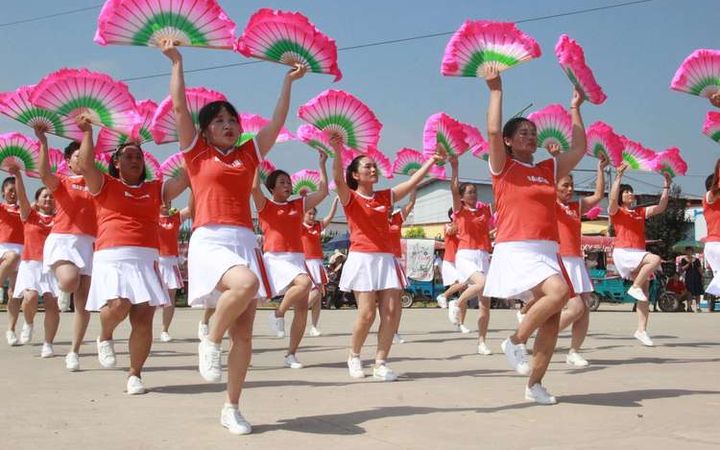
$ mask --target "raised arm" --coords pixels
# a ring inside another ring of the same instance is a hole
[[[283,82],[280,95],[271,119],[270,123],[260,130],[255,138],[258,145],[258,150],[262,156],[266,155],[274,145],[281,130],[285,123],[289,108],[291,93],[292,83],[297,80],[303,77],[306,71],[306,67],[302,64],[298,64],[286,74]]]
[[[649,217],[663,213],[667,208],[669,201],[669,192],[672,181],[670,174],[666,173],[663,173],[664,177],[664,185],[660,200],[657,205],[650,206],[646,208],[646,217]]]
[[[319,169],[321,178],[318,191],[310,194],[305,197],[304,206],[304,211],[306,212],[321,203],[328,195],[328,180],[326,166],[328,156],[325,152],[319,151]]]
[[[324,219],[321,221],[323,229],[327,228],[331,222],[337,210],[337,208],[339,201],[339,197],[336,196],[333,200],[331,205],[330,210]]]
[[[715,203],[720,197],[720,178],[716,172],[712,179],[712,184],[706,194],[706,198],[709,204]],[[718,165],[716,162],[716,167]]]
[[[487,117],[487,127],[489,150],[489,165],[491,173],[495,174],[499,174],[502,170],[505,164],[507,156],[502,134],[502,83],[499,73],[494,69],[487,67],[485,70],[485,77],[490,93],[489,103]]]
[[[179,171],[177,175],[171,178],[167,179],[163,182],[162,191],[163,201],[166,205],[176,198],[186,189],[190,187],[190,182],[186,171],[184,168]]]
[[[574,88],[570,108],[572,123],[572,141],[569,151],[558,155],[556,159],[557,168],[556,173],[556,179],[559,179],[569,174],[577,165],[586,153],[586,134],[584,124],[580,112],[580,107],[584,100],[584,95],[576,88]]]
[[[620,184],[622,184],[622,178],[628,166],[624,161],[616,170],[616,177],[611,187],[608,200],[608,211],[609,215],[613,215],[618,212],[619,206],[619,192]]]
[[[347,184],[345,179],[345,175],[342,163],[342,139],[340,135],[334,134],[330,138],[330,142],[335,154],[333,162],[333,177],[336,187],[336,191],[339,199],[342,204],[345,205],[349,202],[350,196],[350,189]]]
[[[416,201],[417,194],[417,190],[412,190],[409,196],[409,200],[407,204],[403,206],[402,211],[401,209],[403,216],[403,220],[405,220],[409,215],[412,211],[415,205]]]
[[[28,219],[32,207],[29,201],[23,179],[21,171],[17,166],[13,166],[9,171],[11,175],[13,175],[15,179],[16,190],[20,214],[21,219],[24,223]]]
[[[34,128],[35,134],[38,139],[40,144],[39,165],[39,173],[42,183],[52,192],[56,190],[60,180],[52,173],[49,161],[48,148],[48,143],[45,131],[45,127],[42,125],[36,125]]]
[[[82,114],[76,118],[76,122],[83,133],[83,137],[78,152],[78,162],[90,194],[95,195],[99,193],[102,188],[104,182],[103,173],[99,170],[95,164],[95,153],[92,127],[89,120]]]
[[[604,157],[598,160],[597,169],[596,184],[594,193],[590,196],[583,197],[580,201],[580,210],[581,214],[597,205],[604,197],[605,189],[605,178],[604,169],[608,166],[608,161]]]
[[[160,42],[160,47],[164,55],[170,59],[172,63],[170,90],[173,106],[173,110],[179,142],[180,149],[184,151],[189,149],[195,138],[197,131],[187,104],[182,56],[172,40],[165,39]]]
[[[260,212],[264,207],[266,205],[267,199],[262,190],[260,184],[260,179],[259,170],[256,170],[253,180],[252,190],[251,192],[257,211]]]
[[[459,190],[458,158],[455,156],[449,158],[451,169],[451,173],[450,188],[452,196],[452,206],[453,212],[458,212],[462,209],[462,205],[461,196]]]
[[[399,184],[392,188],[393,195],[393,199],[396,203],[401,200],[417,187],[427,173],[434,164],[444,161],[447,155],[438,153],[436,152],[432,157],[428,158],[420,168],[406,181]]]

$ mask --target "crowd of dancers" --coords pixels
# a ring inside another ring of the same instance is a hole
[[[80,352],[92,311],[99,311],[101,328],[97,341],[97,357],[102,367],[115,367],[114,329],[128,317],[130,324],[127,394],[145,393],[142,370],[152,345],[153,315],[162,306],[163,326],[160,340],[169,342],[175,290],[183,286],[178,267],[178,230],[183,219],[193,217],[193,230],[188,249],[188,304],[206,310],[199,325],[198,370],[208,383],[222,379],[221,342],[228,335],[226,400],[221,412],[221,424],[237,435],[252,431],[238,407],[252,352],[252,337],[258,299],[283,295],[280,305],[268,318],[274,335],[285,337],[285,312],[295,310],[283,363],[293,369],[303,368],[298,356],[310,309],[312,313],[311,335],[321,334],[317,327],[321,292],[328,279],[322,264],[321,234],[340,203],[347,217],[351,244],[339,283],[340,290],[354,292],[358,307],[346,365],[351,378],[366,377],[361,351],[377,315],[380,319],[371,377],[390,382],[398,377],[387,362],[401,319],[400,295],[407,281],[400,263],[400,228],[414,201],[414,190],[435,163],[450,162],[452,206],[446,231],[442,276],[449,289],[438,300],[447,303],[450,321],[466,333],[464,322],[469,299],[479,298],[478,354],[493,353],[485,340],[490,322],[490,297],[526,300],[516,330],[500,345],[512,369],[528,377],[524,398],[544,405],[557,402],[542,384],[561,330],[572,325],[572,338],[567,363],[578,367],[589,364],[579,353],[589,325],[588,293],[593,289],[582,257],[580,217],[604,198],[606,160],[598,161],[595,193],[574,201],[572,171],[586,153],[586,133],[580,112],[584,97],[577,89],[571,96],[572,141],[570,150],[536,162],[537,127],[526,118],[502,119],[503,88],[499,74],[490,69],[484,74],[489,92],[487,130],[496,219],[487,204],[478,203],[475,185],[460,182],[457,157],[447,155],[442,147],[405,181],[386,189],[376,190],[379,171],[373,159],[362,154],[343,167],[341,137],[333,134],[332,177],[337,195],[328,217],[318,221],[315,208],[328,196],[327,154],[319,155],[320,187],[317,192],[293,200],[289,173],[276,169],[264,182],[268,197],[261,187],[258,166],[273,146],[289,112],[292,84],[306,73],[302,65],[286,73],[271,121],[251,141],[235,146],[243,128],[234,105],[223,101],[213,102],[201,109],[197,129],[186,103],[182,56],[172,41],[163,41],[161,49],[172,65],[170,89],[184,168],[177,176],[161,181],[147,181],[142,149],[133,141],[119,146],[113,154],[108,175],[96,168],[92,126],[84,115],[76,119],[85,137],[64,149],[71,176],[53,174],[49,167],[47,139],[42,128],[34,130],[41,143],[40,173],[43,184],[31,205],[19,170],[3,181],[0,219],[0,280],[10,279],[7,341],[11,346],[31,341],[39,298],[45,307],[42,357],[54,356],[53,341],[59,325],[58,292],[72,293],[75,306],[71,347],[64,360],[69,371],[80,369]],[[628,293],[637,300],[638,325],[634,335],[644,346],[654,345],[648,333],[648,281],[661,259],[645,250],[645,220],[666,210],[671,179],[667,175],[659,204],[635,209],[633,189],[621,181],[626,167],[621,165],[609,193],[609,211],[617,236],[612,258],[621,275],[634,281]],[[706,256],[712,267],[720,269],[720,192],[717,166],[708,181],[704,203],[709,234]],[[171,208],[171,202],[187,189],[191,189],[191,203],[180,212]],[[252,198],[263,235],[262,251],[258,245],[251,215]],[[707,292],[720,295],[720,280],[716,277]],[[22,305],[24,321],[19,337],[15,330]],[[411,202],[396,212],[394,205],[410,195]],[[531,362],[525,344],[535,334]]]

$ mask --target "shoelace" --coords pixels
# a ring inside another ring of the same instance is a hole
[[[522,349],[522,348],[518,346],[514,349],[515,351],[514,352],[516,360],[520,363],[527,363],[527,357],[525,353]]]
[[[100,353],[103,358],[109,357],[113,357],[113,353],[111,345],[108,343],[102,343],[100,347]]]
[[[213,370],[220,370],[220,351],[216,352],[215,349],[207,349],[204,353],[206,365]]]

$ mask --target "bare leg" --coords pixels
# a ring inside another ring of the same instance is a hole
[[[151,349],[152,341],[152,327],[155,308],[148,303],[132,305],[129,312],[131,327],[132,327],[129,339],[130,367],[128,372],[129,376],[134,376],[141,377],[142,369]]]
[[[400,302],[400,295],[401,291],[398,289],[386,289],[378,292],[378,307],[380,315],[380,323],[378,331],[378,340],[376,356],[376,361],[383,361],[387,360],[392,344],[394,334],[398,330],[402,311],[402,306]]]
[[[21,308],[22,300],[21,298],[12,298],[12,291],[8,298],[8,330],[15,331]]]
[[[365,292],[361,292],[355,291],[354,294],[357,301],[358,311],[355,323],[353,328],[351,340],[351,353],[354,355],[360,355],[361,350],[367,337],[369,330],[375,319],[377,304],[377,295],[375,291]]]
[[[237,318],[230,328],[229,332],[230,336],[230,345],[227,362],[228,375],[227,390],[227,403],[234,404],[238,404],[250,362],[252,353],[252,333],[257,303],[253,300],[247,307],[243,313]]]
[[[308,303],[311,310],[312,322],[312,327],[317,327],[321,310],[322,305],[321,298],[321,293],[319,289],[313,289],[310,293]]]
[[[101,324],[100,341],[113,340],[113,333],[115,329],[128,315],[131,309],[131,304],[129,300],[119,298],[108,301],[106,305],[101,309],[100,316]]]
[[[528,381],[528,387],[532,387],[535,383],[541,383],[546,372],[553,354],[556,345],[559,329],[560,312],[558,311],[547,319],[539,328],[534,342],[531,372]]]
[[[169,332],[169,328],[171,324],[172,320],[174,316],[175,309],[176,289],[169,289],[168,293],[170,301],[169,305],[163,307],[162,312],[163,332]]]
[[[219,344],[226,332],[246,310],[249,307],[255,308],[255,297],[258,291],[259,285],[258,279],[250,269],[244,266],[235,266],[228,270],[223,276],[218,284],[218,288],[222,293],[216,307],[216,317],[211,326],[208,338],[211,342]]]
[[[568,301],[566,309],[563,310],[561,314],[560,325],[559,323],[560,330],[566,329],[569,325],[574,324],[577,320],[581,318],[583,314],[586,309],[584,301],[579,294]]]
[[[648,299],[649,295],[648,289],[650,276],[655,273],[655,272],[660,265],[661,261],[660,257],[652,253],[645,255],[645,256],[636,270],[636,274],[632,286],[641,288],[645,294]]]
[[[289,345],[287,355],[295,354],[299,346],[305,331],[307,319],[308,308],[307,299],[312,287],[312,282],[308,275],[301,274],[294,279],[290,288],[288,289],[278,310],[282,308],[285,303],[294,307],[294,314],[290,334]],[[276,318],[278,316],[276,310]]]
[[[57,299],[50,294],[44,294],[43,299],[45,311],[44,318],[44,342],[53,344],[59,325],[60,317],[57,303]]]
[[[38,304],[38,292],[33,290],[28,290],[26,289],[23,294],[22,306],[25,324],[29,325],[33,325],[35,316],[37,312]]]
[[[13,293],[14,281],[20,260],[20,255],[13,251],[8,251],[0,256],[0,285],[4,284],[5,279],[10,278],[10,288],[8,295],[8,299],[12,298]]]
[[[464,289],[466,285],[462,283],[454,283],[445,290],[442,295],[447,298],[448,298]]]
[[[550,318],[561,311],[567,301],[568,291],[568,287],[562,277],[558,275],[553,275],[542,282],[532,290],[534,296],[536,300],[532,302],[523,321],[519,324],[516,332],[510,338],[511,342],[515,345],[526,342],[528,338]]]
[[[73,320],[73,329],[72,352],[79,353],[80,347],[86,334],[90,319],[90,312],[86,310],[86,303],[89,291],[91,281],[91,277],[82,275],[80,277],[78,289],[75,291],[73,299],[75,306],[75,310]]]

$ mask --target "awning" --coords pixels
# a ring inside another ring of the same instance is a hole
[[[609,226],[607,220],[594,220],[590,221],[583,221],[581,224],[581,231],[583,235],[607,235]]]

